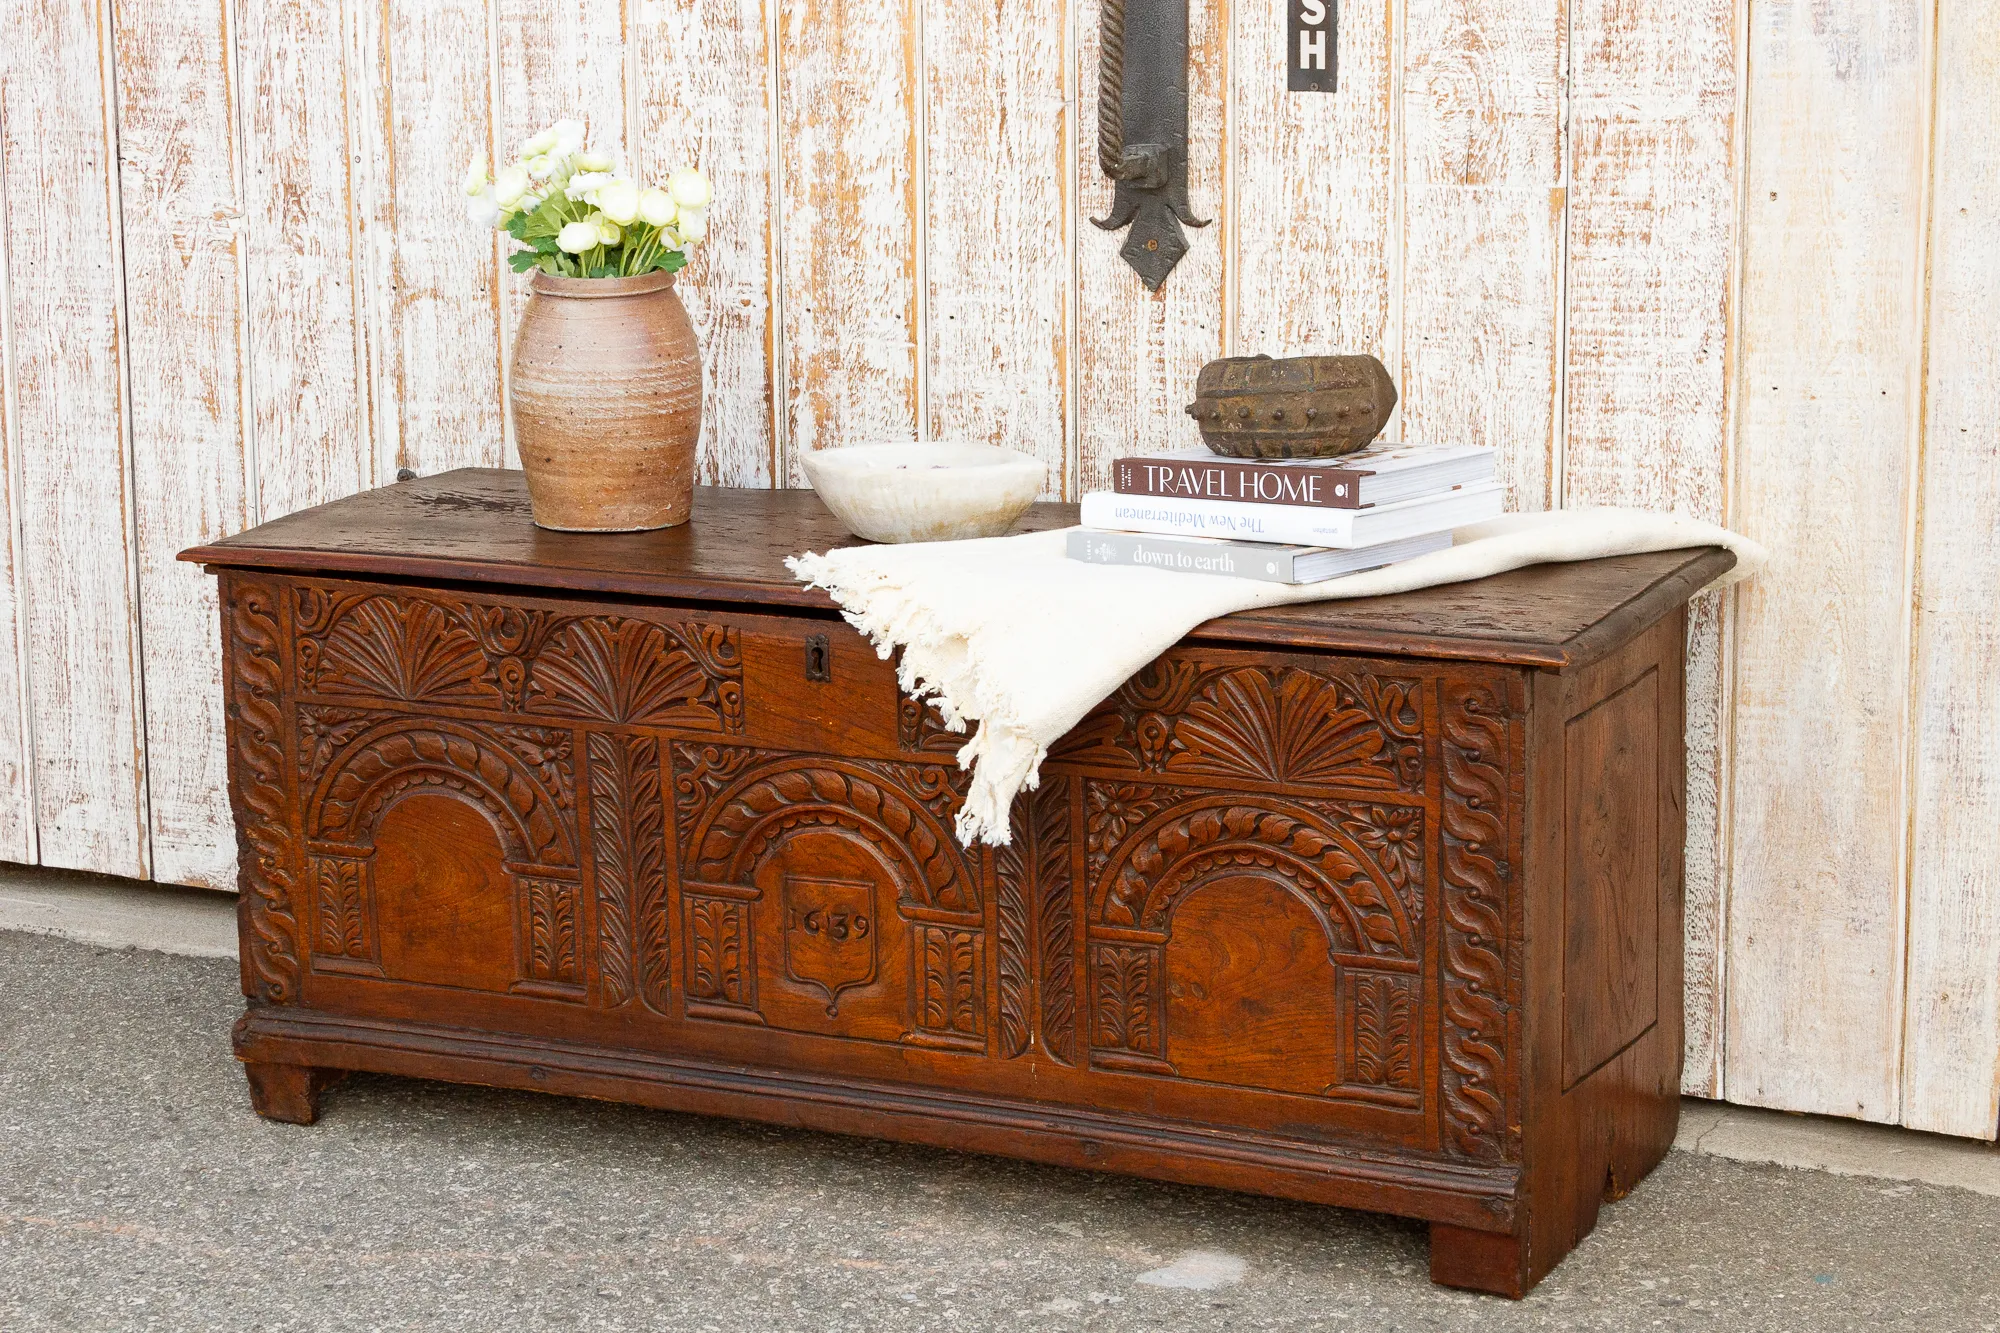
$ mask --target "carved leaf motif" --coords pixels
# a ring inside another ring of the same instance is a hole
[[[592,844],[597,886],[598,958],[604,1005],[615,1009],[643,990],[645,1002],[657,1012],[667,1013],[668,971],[670,967],[664,864],[664,813],[661,800],[657,741],[649,736],[621,737],[592,732],[587,741],[590,777]]]
[[[1369,675],[1324,675],[1298,668],[1257,666],[1200,668],[1198,660],[1171,655],[1152,664],[1096,709],[1051,751],[1054,760],[1095,767],[1298,784],[1325,784],[1422,790],[1424,759],[1420,682]]]
[[[1441,1081],[1449,1141],[1461,1154],[1492,1160],[1507,1155],[1505,1029],[1508,1022],[1506,940],[1508,914],[1507,817],[1515,738],[1511,712],[1493,690],[1477,683],[1453,682],[1445,685],[1442,752],[1445,799],[1443,806],[1443,1016]]]
[[[1021,792],[1010,811],[1010,844],[993,849],[997,885],[998,969],[1001,1053],[1010,1057],[1024,1053],[1030,1044],[1028,1003],[1031,912],[1040,946],[1042,1043],[1059,1059],[1073,1064],[1075,1056],[1073,935],[1069,859],[1069,778],[1049,774],[1038,790]]]
[[[1242,668],[1211,677],[1177,723],[1176,737],[1183,749],[1165,762],[1169,772],[1216,777],[1244,777],[1280,783],[1313,783],[1349,778],[1385,752],[1386,740],[1379,726],[1361,709],[1343,703],[1332,681],[1303,671]]]
[[[292,905],[294,843],[287,811],[280,697],[282,684],[280,606],[275,588],[228,577],[230,800],[238,832],[240,906],[246,923],[243,979],[245,992],[253,1001],[270,1004],[292,1003],[297,999],[299,973],[297,931]]]
[[[1142,948],[1099,945],[1095,951],[1096,1001],[1096,1046],[1101,1049],[1129,1050],[1157,1054],[1156,1036],[1152,1019],[1153,950]]]
[[[369,957],[368,937],[362,866],[358,862],[343,858],[313,858],[316,862],[316,896],[318,900],[320,928],[315,952],[322,955],[361,958]]]
[[[743,924],[739,904],[719,899],[696,897],[690,899],[690,935],[688,992],[691,998],[743,1006],[746,992],[742,970],[744,953]]]
[[[543,879],[526,879],[525,883],[529,912],[529,974],[533,979],[575,984],[580,978],[577,943],[576,886],[565,882]]]
[[[1354,1024],[1354,1080],[1359,1083],[1385,1087],[1408,1089],[1415,1087],[1412,1054],[1412,1000],[1409,984],[1389,977],[1363,975],[1355,979]]]
[[[924,984],[920,1026],[931,1031],[976,1037],[980,1030],[979,996],[976,969],[980,932],[942,927],[923,926]]]
[[[1072,888],[1069,778],[1052,775],[1046,777],[1031,806],[1034,885],[1040,897],[1037,925],[1041,963],[1041,1017],[1043,1041],[1050,1054],[1067,1063],[1076,1064],[1075,928]]]
[[[308,687],[324,694],[355,694],[416,702],[445,702],[498,705],[502,695],[478,641],[454,612],[434,602],[414,598],[373,595],[331,612],[335,619],[309,652],[302,647],[301,660],[317,663],[307,679]]]
[[[1032,884],[1025,867],[1033,862],[1033,839],[1024,812],[1033,793],[1022,793],[1010,813],[1011,843],[993,850],[997,939],[997,985],[999,1005],[999,1055],[1010,1059],[1026,1053],[1030,1040],[1028,1006],[1028,897]]]
[[[725,635],[698,655],[685,639],[654,623],[630,619],[591,617],[571,620],[551,635],[532,669],[529,706],[542,713],[619,723],[725,729],[719,682],[704,661],[734,660],[734,644]]]

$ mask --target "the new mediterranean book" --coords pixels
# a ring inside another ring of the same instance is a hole
[[[1495,482],[1357,510],[1123,495],[1112,492],[1092,492],[1083,497],[1080,516],[1083,527],[1160,535],[1192,536],[1346,549],[1370,546],[1486,520],[1503,513],[1504,489]]]
[[[1492,482],[1495,469],[1493,449],[1472,446],[1376,443],[1340,458],[1281,460],[1234,459],[1218,456],[1203,447],[1116,459],[1112,468],[1113,490],[1126,495],[1352,509],[1388,504],[1459,487]]]
[[[1161,537],[1144,534],[1077,528],[1069,532],[1066,551],[1070,559],[1094,563],[1226,576],[1290,584],[1308,584],[1384,566],[1449,547],[1453,541],[1449,531],[1424,534],[1369,547],[1348,549],[1233,541],[1196,537]]]

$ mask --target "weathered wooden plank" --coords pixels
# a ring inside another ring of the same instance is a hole
[[[236,8],[247,202],[242,226],[247,249],[255,492],[249,503],[257,522],[338,498],[371,485],[375,477],[368,386],[362,373],[363,313],[357,298],[357,251],[342,7],[338,0],[274,0]]]
[[[1400,325],[1394,272],[1401,173],[1394,107],[1397,7],[1392,0],[1350,1],[1338,6],[1338,91],[1332,95],[1287,93],[1287,6],[1255,3],[1235,7],[1236,41],[1232,75],[1235,311],[1231,347],[1239,354],[1289,355],[1370,352],[1392,368],[1400,365]]]
[[[226,802],[218,612],[213,581],[175,558],[180,549],[244,529],[250,521],[242,202],[229,7],[223,0],[169,6],[114,0],[118,141],[124,237],[132,447],[139,599],[144,629],[140,642],[153,876],[166,881],[228,887],[235,883],[235,835]]]
[[[1049,464],[1048,496],[1060,499],[1067,465],[1068,313],[1072,267],[1068,238],[1069,181],[1064,97],[1066,9],[1061,0],[1003,0],[991,6],[924,0],[928,319],[926,325],[928,420],[932,437],[977,440],[1031,453]]]
[[[561,118],[576,118],[588,124],[590,146],[630,162],[632,147],[626,132],[625,0],[490,0],[498,36],[497,114],[492,165],[513,160],[522,141]],[[527,278],[502,267],[494,275],[500,291],[498,330],[503,392],[509,373],[513,337],[527,300]],[[520,466],[510,414],[503,413],[506,467]]]
[[[1910,0],[1825,11],[1778,5],[1752,15],[1742,305],[1736,526],[1772,549],[1770,569],[1739,589],[1725,1095],[1733,1101],[1881,1120],[1897,1117],[1903,993],[1910,495],[1918,411],[1930,6]]]
[[[4,169],[19,463],[21,527],[34,538],[21,549],[27,595],[25,626],[40,851],[43,863],[143,877],[149,872],[143,742],[139,699],[124,342],[110,19],[107,5],[72,1],[9,5],[0,168]]]
[[[0,579],[0,859],[31,863],[38,859],[26,661],[23,631],[25,596],[21,541],[19,410],[11,282],[12,248],[6,235],[8,174],[0,156],[0,452]],[[4,152],[5,78],[0,75],[0,152]]]
[[[354,51],[349,80],[355,159],[361,182],[364,303],[369,374],[376,403],[377,475],[386,482],[403,466],[427,474],[462,465],[497,465],[503,457],[499,242],[468,222],[459,185],[474,154],[493,153],[491,32],[485,0],[434,0],[422,5],[353,6]]]
[[[918,421],[916,348],[920,342],[916,173],[918,48],[914,0],[801,0],[779,7],[779,151],[782,200],[780,272],[785,294],[782,311],[783,439],[787,458],[777,471],[792,486],[805,484],[798,454],[841,444],[913,439]]]
[[[1077,263],[1077,491],[1108,487],[1111,461],[1130,452],[1198,446],[1201,437],[1183,408],[1192,401],[1199,368],[1226,350],[1225,288],[1233,225],[1224,188],[1229,147],[1225,130],[1225,102],[1229,81],[1229,4],[1189,6],[1189,186],[1193,213],[1212,225],[1188,230],[1189,250],[1157,293],[1148,291],[1118,253],[1126,233],[1101,231],[1089,219],[1108,216],[1114,189],[1099,167],[1094,130],[1074,135],[1080,188],[1075,192]],[[1091,0],[1077,3],[1079,113],[1085,126],[1095,125],[1100,8]]]
[[[707,236],[694,252],[676,287],[697,331],[705,374],[699,479],[703,484],[769,486],[777,476],[772,365],[777,334],[772,293],[772,87],[767,18],[762,0],[660,0],[640,7],[633,24],[636,111],[632,154],[635,167],[654,180],[687,161],[701,167],[715,193]]]
[[[1567,504],[1619,504],[1682,512],[1726,523],[1729,312],[1737,178],[1733,153],[1738,0],[1708,0],[1671,10],[1602,0],[1571,0],[1572,88],[1567,242],[1564,497]],[[1687,690],[1686,1021],[1685,1092],[1718,1096],[1722,1039],[1723,802],[1727,763],[1727,618],[1723,598],[1711,595],[1690,606]]]
[[[1402,436],[1411,441],[1486,444],[1501,450],[1501,473],[1514,509],[1540,510],[1558,501],[1552,483],[1558,416],[1561,242],[1565,204],[1563,118],[1566,17],[1563,0],[1408,0],[1404,68],[1406,213],[1403,243]]]
[[[1916,607],[1914,769],[1902,1123],[1919,1129],[1993,1139],[2000,1120],[2000,867],[1993,845],[2000,818],[2000,544],[2000,290],[2000,8],[1965,0],[1943,0],[1939,14],[1930,268],[1929,352]]]

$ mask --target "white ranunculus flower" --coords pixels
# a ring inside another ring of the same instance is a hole
[[[528,192],[530,181],[529,171],[519,165],[511,165],[501,169],[496,175],[494,185],[495,198],[502,208],[510,208],[519,203]]]
[[[614,221],[603,213],[593,215],[601,242],[606,247],[618,245],[623,238],[622,228]]]
[[[616,178],[609,172],[589,172],[579,171],[570,177],[564,187],[564,196],[573,201],[584,201],[597,204],[596,192],[603,187],[612,183]]]
[[[555,239],[559,248],[570,254],[581,254],[596,247],[600,242],[599,228],[591,221],[581,220],[566,224]]]
[[[477,225],[484,227],[492,227],[500,218],[500,209],[491,190],[485,190],[467,200],[466,210],[468,218]]]
[[[525,168],[534,179],[546,179],[552,174],[555,164],[554,160],[548,154],[538,154],[527,157],[524,163]]]
[[[684,239],[692,241],[702,239],[706,233],[705,209],[682,209],[677,228]]]
[[[637,204],[639,215],[650,225],[657,227],[666,227],[675,220],[677,209],[672,196],[664,189],[650,188],[638,195]]]
[[[610,154],[597,150],[587,150],[577,154],[576,163],[579,170],[590,171],[611,171],[615,164],[613,158]]]
[[[684,209],[703,209],[711,200],[711,190],[708,180],[697,170],[690,167],[675,171],[670,178],[668,187],[677,205]]]
[[[554,136],[556,151],[565,156],[575,154],[582,148],[586,134],[586,127],[582,121],[574,119],[564,119],[557,121],[550,131]]]
[[[620,177],[603,186],[597,191],[596,204],[605,216],[622,227],[631,224],[639,214],[639,192],[636,185],[631,180]]]
[[[489,184],[487,172],[487,160],[484,152],[475,154],[468,168],[463,184],[464,193],[469,197],[479,195]]]
[[[533,157],[546,155],[556,145],[556,135],[554,129],[544,129],[522,143],[522,157]]]

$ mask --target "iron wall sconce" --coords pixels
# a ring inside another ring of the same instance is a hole
[[[1104,230],[1131,228],[1119,252],[1148,288],[1157,292],[1189,246],[1181,226],[1204,227],[1210,224],[1193,216],[1188,194],[1188,0],[1103,0],[1100,18],[1101,51],[1098,96],[1098,156],[1103,172],[1117,183],[1110,215],[1092,222]]]

